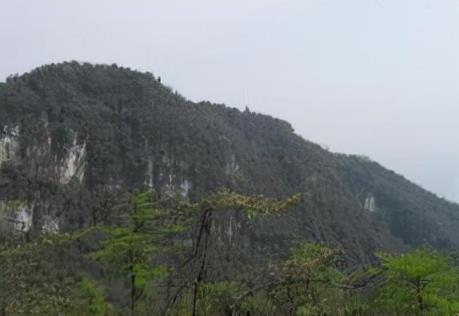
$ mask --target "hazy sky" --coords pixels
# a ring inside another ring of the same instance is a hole
[[[367,155],[442,196],[459,201],[459,51],[459,0],[174,0],[157,1],[123,0],[0,0],[0,80],[12,73],[22,73],[42,64],[70,60],[118,64],[160,75],[164,82],[194,101],[208,100],[242,108],[247,104],[252,111],[267,113],[291,122],[297,132],[306,138],[328,146],[334,151]]]

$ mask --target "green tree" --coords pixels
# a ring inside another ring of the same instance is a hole
[[[76,292],[75,298],[72,298],[72,305],[69,312],[70,315],[80,315],[103,316],[108,315],[110,310],[110,306],[105,300],[103,292],[99,287],[96,282],[88,278],[84,278],[79,284],[79,288]]]
[[[108,239],[104,242],[103,247],[94,254],[95,258],[105,262],[117,272],[129,279],[130,293],[130,313],[134,315],[137,303],[144,298],[145,290],[148,282],[156,278],[165,278],[168,273],[168,269],[163,265],[154,265],[154,258],[163,252],[165,248],[163,244],[164,239],[169,235],[179,233],[183,228],[174,222],[169,210],[159,207],[159,202],[156,200],[153,192],[148,191],[138,194],[132,196],[129,204],[124,206],[131,208],[127,215],[126,222],[123,226],[103,227],[102,230],[108,234]],[[126,212],[121,212],[120,216],[122,220]]]
[[[65,265],[66,262],[71,262],[78,267],[78,259],[74,258],[75,250],[68,235],[46,235],[30,243],[15,245],[0,251],[0,303],[2,315],[56,315],[64,313],[70,305],[74,290],[78,287],[78,275],[71,270],[76,266]]]
[[[420,248],[409,253],[396,256],[380,252],[379,256],[383,262],[382,266],[384,278],[384,282],[379,296],[378,301],[385,309],[411,315],[450,315],[459,311],[459,269],[452,262],[450,258],[437,252],[424,248]]]
[[[188,298],[182,292],[191,288],[191,309],[190,313],[194,316],[198,314],[200,294],[204,291],[201,288],[202,284],[208,283],[205,277],[209,268],[208,261],[208,256],[211,251],[210,247],[214,222],[215,220],[215,213],[227,210],[244,210],[249,218],[276,213],[286,209],[291,205],[299,202],[299,196],[295,195],[284,200],[280,200],[259,195],[255,195],[247,196],[224,189],[217,192],[203,199],[197,203],[185,203],[182,207],[200,218],[194,229],[195,233],[193,240],[193,250],[189,257],[185,260],[184,266],[189,266],[193,267],[188,278],[192,280],[185,283],[172,297],[167,307],[168,312],[172,310],[180,297]]]
[[[344,254],[337,248],[325,245],[312,243],[306,243],[297,248],[289,259],[269,266],[264,275],[264,279],[258,281],[247,290],[243,291],[234,301],[233,306],[239,315],[248,312],[252,315],[330,315],[334,314],[343,315],[366,315],[367,305],[358,299],[352,291],[363,287],[365,283],[359,284],[353,280],[354,274],[348,275],[341,271],[341,267],[344,262]]]

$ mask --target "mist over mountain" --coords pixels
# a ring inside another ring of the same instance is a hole
[[[288,122],[266,115],[210,102],[192,102],[161,82],[160,77],[115,65],[81,63],[73,61],[42,66],[22,75],[11,75],[0,87],[0,312],[5,315],[298,315],[399,315],[443,315],[459,309],[457,255],[459,247],[459,205],[441,198],[365,156],[336,153],[297,134]]]
[[[2,2],[0,13],[0,161],[0,316],[436,316],[459,315],[459,106],[459,1],[409,0],[306,1],[302,0],[160,1],[94,1],[16,0]]]
[[[97,2],[84,0],[70,4],[46,0],[35,2],[18,0],[4,3],[0,23],[4,31],[0,37],[5,44],[1,53],[0,80],[4,81],[9,74],[25,72],[43,64],[75,59],[97,63],[116,63],[145,71],[153,70],[188,99],[194,101],[209,100],[243,109],[247,104],[251,110],[287,120],[304,137],[329,146],[332,151],[366,155],[440,196],[459,202],[459,165],[459,135],[457,131],[459,70],[459,38],[455,33],[459,26],[457,1],[354,1],[350,3],[339,1],[310,1],[292,0],[288,2],[273,0],[234,1],[213,3],[203,0],[186,3],[175,0],[159,3],[139,0],[133,5],[129,2],[102,0]],[[22,27],[18,27],[18,21],[26,21]],[[32,30],[25,25],[35,25]]]
[[[364,157],[335,154],[297,135],[289,123],[265,115],[205,102],[193,103],[163,85],[151,73],[141,73],[113,65],[95,65],[71,62],[44,66],[18,77],[11,77],[0,86],[1,158],[2,162],[0,195],[4,211],[13,217],[24,211],[30,219],[30,233],[35,236],[47,230],[67,231],[84,227],[103,220],[95,215],[95,207],[105,193],[153,188],[160,196],[178,194],[194,201],[223,187],[243,193],[282,197],[297,193],[302,194],[302,201],[285,216],[260,222],[250,234],[242,234],[259,249],[288,249],[298,242],[310,240],[339,244],[349,251],[357,262],[370,260],[373,252],[379,249],[400,249],[407,245],[429,244],[436,247],[459,245],[459,233],[455,227],[459,218],[459,206],[442,199]],[[234,213],[234,223],[245,222],[244,216]],[[14,208],[8,201],[19,201]]]

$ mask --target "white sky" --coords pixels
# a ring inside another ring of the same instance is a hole
[[[70,60],[117,64],[154,73],[183,95],[195,101],[208,100],[242,108],[246,105],[253,111],[269,114],[290,121],[298,133],[311,140],[328,146],[334,151],[367,155],[442,196],[459,202],[459,50],[459,0],[175,0],[160,1],[152,0],[0,0],[0,80],[12,73],[22,73],[42,64]]]

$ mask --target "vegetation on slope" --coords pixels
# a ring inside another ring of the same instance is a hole
[[[217,277],[214,270],[220,269],[210,259],[215,245],[211,241],[215,236],[213,216],[234,207],[257,216],[271,216],[298,201],[296,197],[281,201],[258,196],[249,197],[225,191],[191,204],[186,201],[157,200],[156,194],[149,192],[131,195],[126,203],[115,208],[113,220],[119,223],[106,226],[97,226],[70,234],[47,235],[32,243],[21,243],[4,247],[0,253],[0,304],[3,315],[272,315],[450,315],[459,308],[459,270],[451,255],[423,248],[401,255],[378,253],[381,260],[377,265],[357,270],[347,270],[345,253],[335,246],[307,243],[293,249],[288,257],[257,266],[241,262],[237,273],[225,278]],[[232,261],[217,263],[232,266]]]
[[[4,314],[136,315],[353,315],[410,314],[441,315],[455,310],[457,302],[457,265],[444,253],[424,248],[402,256],[376,254],[381,250],[398,254],[409,246],[425,245],[443,249],[458,248],[459,236],[455,226],[459,206],[440,199],[374,162],[358,157],[334,154],[296,135],[288,123],[268,116],[204,102],[193,103],[159,83],[153,75],[116,66],[82,64],[71,62],[41,67],[23,76],[13,76],[0,86],[0,138],[17,141],[13,158],[0,162],[0,236],[1,240],[0,305]],[[12,233],[10,223],[18,223],[14,215],[21,207],[32,213],[31,229]]]
[[[104,205],[110,204],[110,195],[137,189],[153,188],[159,196],[183,194],[195,201],[223,187],[234,189],[245,194],[261,194],[278,197],[300,193],[303,197],[301,202],[282,217],[273,217],[263,221],[249,234],[251,248],[243,251],[265,252],[269,246],[273,255],[308,240],[340,243],[357,262],[368,262],[377,248],[397,249],[401,246],[389,233],[382,222],[375,221],[340,179],[334,155],[296,135],[289,124],[268,116],[204,102],[192,103],[160,84],[152,74],[136,72],[116,66],[70,63],[44,66],[20,77],[11,77],[0,90],[0,127],[19,127],[19,149],[13,162],[2,164],[0,176],[0,200],[20,200],[34,207],[34,223],[31,235],[39,235],[47,217],[57,218],[62,231],[69,231],[104,221]],[[63,182],[63,169],[69,165],[69,156],[75,148],[84,148],[83,175]],[[245,230],[247,221],[239,226]]]

